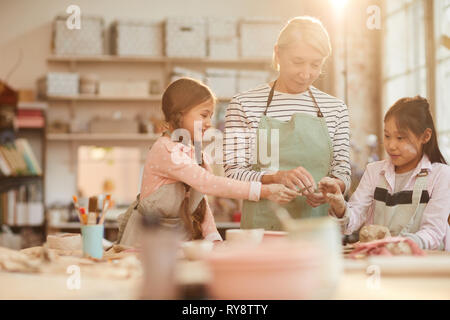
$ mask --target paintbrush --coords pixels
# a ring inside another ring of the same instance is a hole
[[[88,213],[88,225],[93,225],[97,224],[97,220],[98,202],[98,198],[95,196],[89,198]]]
[[[80,208],[78,203],[78,199],[77,196],[74,195],[72,198],[73,198],[74,207],[75,207],[80,223],[82,223],[82,218],[80,214]]]
[[[107,195],[103,203],[103,207],[99,224],[103,224],[104,221],[106,216],[106,213],[110,206],[111,202],[111,195]]]
[[[83,207],[81,207],[80,210],[82,220],[82,224],[88,225],[87,224],[87,220],[86,209]]]

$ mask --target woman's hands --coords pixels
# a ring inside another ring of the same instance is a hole
[[[338,218],[342,218],[345,213],[346,208],[346,204],[339,183],[333,178],[328,177],[324,177],[319,183],[319,189],[322,193],[325,200],[329,203],[331,208],[334,213]]]
[[[281,184],[293,191],[296,191],[296,196],[291,196],[289,202],[297,196],[305,196],[308,204],[313,207],[316,207],[325,203],[330,202],[333,195],[341,196],[333,200],[338,208],[337,202],[342,198],[345,213],[345,202],[343,198],[342,191],[345,187],[344,183],[336,178],[326,177],[321,180],[318,188],[314,179],[310,173],[304,168],[300,166],[294,169],[285,171],[281,170],[273,174],[267,174],[263,176],[261,180],[263,184]],[[319,186],[323,182],[322,188]],[[327,188],[332,188],[329,192]],[[326,194],[331,193],[331,197]]]
[[[302,167],[298,167],[292,170],[280,171],[273,174],[267,174],[263,176],[261,180],[263,184],[271,184],[273,183],[278,184],[282,184],[285,186],[306,196],[307,194],[314,193],[314,191],[317,187],[314,179],[310,173],[306,169]]]
[[[262,185],[261,188],[261,198],[267,199],[271,201],[275,202],[279,204],[284,204],[289,202],[295,198],[296,197],[301,195],[299,193],[288,188],[281,184],[270,184],[268,185]]]

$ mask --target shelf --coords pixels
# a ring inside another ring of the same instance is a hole
[[[56,95],[48,96],[48,101],[53,102],[62,101],[66,101],[70,102],[71,101],[75,102],[80,101],[98,102],[105,101],[103,102],[115,101],[122,102],[120,101],[127,102],[159,102],[163,99],[161,95],[153,95],[146,97],[136,97],[116,96],[118,97],[110,96],[104,96],[94,95],[80,94],[82,95],[74,96]],[[217,97],[219,102],[228,102],[233,98],[227,97]]]
[[[96,95],[80,94],[82,95],[75,96],[53,95],[47,97],[48,101],[139,101],[147,102],[152,101],[161,101],[162,97],[161,95],[151,95],[147,97],[113,96],[102,96]]]
[[[51,229],[79,229],[81,225],[79,222],[63,222],[65,223],[61,223],[50,225],[49,223],[48,228]],[[215,226],[219,229],[221,229],[240,228],[240,223],[238,222],[217,222]],[[106,229],[107,228],[113,229],[118,228],[118,222],[114,221],[105,221],[104,225]]]
[[[40,110],[45,110],[48,108],[48,104],[46,102],[40,101],[35,101],[31,102],[20,102],[18,103],[18,107],[19,111],[21,109]]]
[[[9,191],[9,190],[17,188],[25,184],[31,183],[42,180],[42,176],[34,175],[28,176],[16,176],[0,177],[0,193],[3,193]]]
[[[99,62],[120,63],[128,62],[139,63],[160,63],[164,64],[169,63],[191,63],[214,64],[248,65],[265,65],[269,66],[271,64],[271,60],[266,58],[241,58],[237,60],[218,59],[202,58],[191,58],[159,57],[132,56],[126,57],[110,55],[88,56],[60,56],[52,55],[47,58],[47,62],[67,62],[72,63],[76,62],[95,63]]]
[[[36,132],[43,133],[45,131],[45,127],[18,127],[17,132],[21,133],[22,132]]]
[[[100,134],[88,133],[69,133],[65,134],[55,133],[48,133],[47,136],[47,140],[54,141],[153,141],[160,137],[160,134],[118,134],[104,133]]]
[[[57,230],[64,229],[79,229],[81,228],[81,224],[78,222],[65,222],[61,223],[55,224],[50,224],[48,225],[48,229],[59,229]],[[110,221],[105,221],[104,224],[105,229],[117,229],[118,227],[118,222]]]
[[[147,97],[136,97],[116,96],[118,97],[110,96],[104,96],[94,95],[80,94],[82,95],[74,96],[56,95],[48,96],[47,99],[51,102],[66,101],[70,102],[71,101],[76,102],[80,101],[99,102],[103,102],[101,101],[108,102],[112,101],[123,102],[159,102],[163,99],[161,95],[151,95]],[[219,102],[228,102],[233,98],[227,97],[217,97]]]

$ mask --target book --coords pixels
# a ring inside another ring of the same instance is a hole
[[[15,176],[16,174],[17,169],[16,166],[14,159],[11,155],[9,149],[4,146],[0,146],[0,152],[6,161],[11,170],[11,175]]]
[[[16,140],[16,142],[17,148],[24,158],[30,173],[37,175],[42,175],[42,170],[33,152],[29,143],[26,139],[21,138]]]
[[[2,153],[0,153],[0,173],[4,176],[9,176],[12,174],[12,170]]]
[[[16,197],[17,191],[15,190],[11,190],[7,192],[7,209],[6,207],[7,212],[7,216],[6,223],[9,225],[16,225]]]
[[[11,173],[12,176],[18,175],[22,175],[31,174],[33,170],[29,170],[25,156],[17,149],[16,143],[0,146],[0,152],[6,160],[12,172]],[[33,159],[28,160],[34,169]]]

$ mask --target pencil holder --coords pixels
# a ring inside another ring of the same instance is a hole
[[[83,248],[83,254],[92,258],[101,259],[103,255],[103,246],[104,224],[99,224],[97,225],[89,225],[81,227],[82,238]]]

